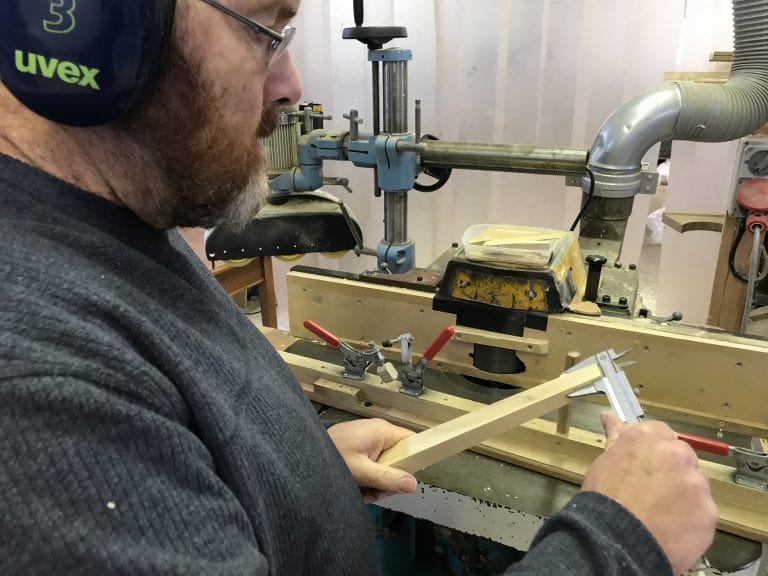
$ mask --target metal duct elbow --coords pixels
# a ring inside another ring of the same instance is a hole
[[[616,199],[633,197],[642,187],[641,159],[650,147],[660,141],[670,139],[709,142],[722,142],[740,138],[753,132],[768,121],[768,0],[733,0],[735,57],[729,79],[725,85],[702,84],[681,82],[666,85],[638,96],[621,106],[603,125],[591,150],[589,167],[594,175],[594,196]],[[582,189],[588,193],[591,182],[586,176],[582,181]]]

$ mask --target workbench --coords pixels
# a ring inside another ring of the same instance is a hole
[[[535,534],[546,518],[561,508],[578,490],[577,484],[475,452],[463,452],[418,472],[419,486],[414,494],[391,496],[379,502],[378,506],[508,546],[518,550],[527,550]],[[762,551],[761,543],[718,530],[715,543],[708,552],[708,560],[723,575],[756,576]],[[510,389],[487,389],[466,381],[458,375],[431,370],[428,375],[428,385],[435,393],[458,394],[486,404],[514,394]],[[341,356],[338,351],[322,344],[294,337],[284,332],[265,329],[265,334],[282,353],[321,360],[330,364],[340,362]],[[573,426],[597,434],[601,433],[599,414],[605,408],[594,403],[581,402],[574,405]],[[327,406],[317,395],[314,404],[324,420],[343,421],[360,417],[360,411],[351,412]],[[703,427],[675,421],[675,429],[694,434],[704,432]],[[372,415],[379,415],[373,402],[365,402]],[[736,435],[725,433],[724,440],[738,442]],[[554,424],[556,412],[543,417]]]

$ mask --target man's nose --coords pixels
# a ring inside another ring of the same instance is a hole
[[[265,84],[264,104],[267,108],[272,104],[288,105],[297,103],[301,97],[302,91],[301,81],[299,77],[290,54],[286,52],[271,63],[269,70],[269,75]]]

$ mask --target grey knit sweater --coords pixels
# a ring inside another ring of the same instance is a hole
[[[371,541],[358,488],[291,374],[267,342],[231,302],[176,234],[152,229],[128,211],[5,156],[0,156],[0,573],[4,575],[112,574],[151,575],[363,575],[375,572]],[[528,558],[510,573],[555,576],[561,574],[668,575],[667,561],[643,526],[617,504],[596,494],[582,494],[545,526]]]

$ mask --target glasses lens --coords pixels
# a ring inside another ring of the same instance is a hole
[[[273,61],[283,54],[290,44],[294,36],[295,32],[295,27],[289,26],[284,28],[282,32],[282,41],[278,43],[270,53],[270,61]]]

